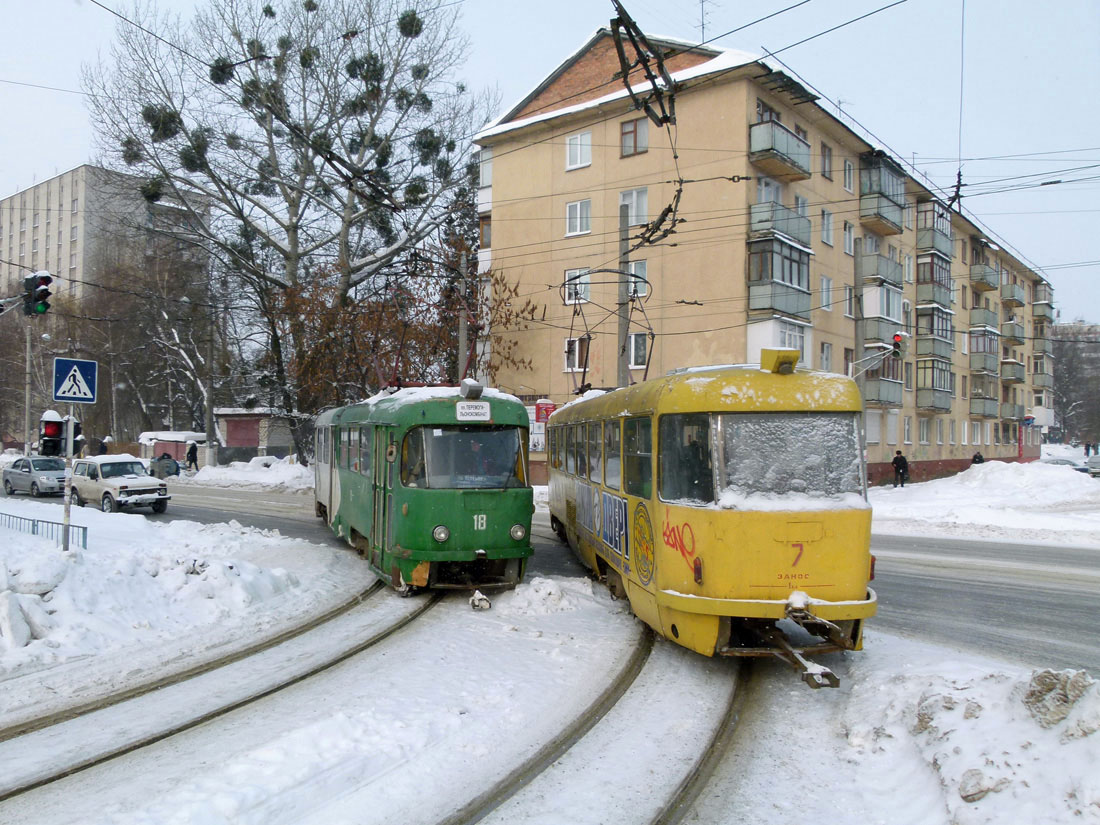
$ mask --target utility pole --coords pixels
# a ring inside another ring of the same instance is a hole
[[[29,316],[25,321],[25,394],[24,417],[24,428],[25,440],[24,455],[30,455],[31,442],[30,403],[32,367],[31,354],[31,340],[32,334]]]
[[[207,395],[205,407],[206,457],[205,466],[217,466],[217,446],[215,437],[213,408],[214,400],[214,358],[215,350],[214,341],[216,326],[216,312],[213,299],[212,278],[208,269],[207,296],[210,313],[208,335],[207,366]]]
[[[619,210],[619,258],[618,297],[617,301],[618,313],[618,331],[617,387],[626,387],[630,385],[628,360],[629,298],[629,278],[627,272],[629,265],[629,241],[628,237],[630,206],[622,203]]]
[[[859,367],[856,372],[856,380],[860,393],[864,412],[866,412],[866,400],[865,396],[866,378],[866,369],[861,366],[865,355],[865,320],[863,310],[863,277],[862,238],[854,238],[854,276],[855,284],[853,292],[855,337],[855,364]]]
[[[458,343],[457,366],[456,373],[459,383],[465,376],[465,369],[468,362],[468,321],[467,316],[468,312],[467,301],[467,252],[463,250],[460,257],[461,301],[459,316]]]

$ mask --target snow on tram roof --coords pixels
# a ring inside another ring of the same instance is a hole
[[[394,406],[402,406],[433,399],[452,398],[461,398],[460,387],[456,386],[432,386],[430,387],[408,387],[393,391],[384,390],[366,399],[356,402],[351,406],[372,405],[387,401]],[[481,398],[522,403],[518,397],[494,388],[487,387],[482,390]]]

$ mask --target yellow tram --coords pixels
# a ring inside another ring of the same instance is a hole
[[[838,684],[831,671],[804,658],[810,654],[862,648],[862,622],[876,612],[870,537],[871,511],[866,496],[866,474],[860,430],[861,397],[853,380],[840,375],[795,369],[797,350],[763,350],[760,366],[697,368],[567,404],[553,414],[547,426],[551,525],[617,596],[628,598],[633,612],[661,635],[703,655],[778,656],[794,665],[812,687]]]

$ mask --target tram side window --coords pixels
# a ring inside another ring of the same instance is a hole
[[[423,438],[423,428],[418,427],[410,431],[403,441],[402,449],[401,478],[402,484],[409,487],[425,487],[425,464]]]
[[[649,418],[626,419],[623,425],[623,490],[630,495],[649,498],[652,492],[652,445],[651,422]]]
[[[601,451],[602,431],[601,422],[589,422],[587,426],[588,438],[589,480],[597,483],[601,481],[602,472]]]
[[[576,462],[576,473],[579,477],[583,478],[587,477],[587,462],[586,449],[587,445],[586,438],[585,423],[575,425],[576,434],[575,439],[575,447],[577,455]]]
[[[564,429],[565,440],[566,471],[571,474],[576,473],[575,435],[575,427],[569,426]]]
[[[360,472],[359,453],[359,427],[353,427],[348,429],[348,445],[349,445],[347,462],[349,469],[355,472]]]
[[[665,415],[660,418],[658,466],[661,498],[667,501],[689,501],[705,503],[713,502],[713,469],[710,444],[710,418],[708,414],[686,414],[682,415]]]
[[[605,423],[604,434],[604,455],[605,459],[604,478],[604,485],[615,490],[620,488],[621,470],[620,443],[620,429],[618,420],[613,420]]]
[[[373,438],[373,427],[369,426],[365,426],[360,429],[359,449],[360,463],[360,473],[367,476],[373,475],[373,470],[371,450]]]

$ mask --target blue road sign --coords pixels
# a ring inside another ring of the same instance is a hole
[[[92,404],[96,402],[98,365],[97,361],[65,358],[54,358],[53,400],[72,403]]]

